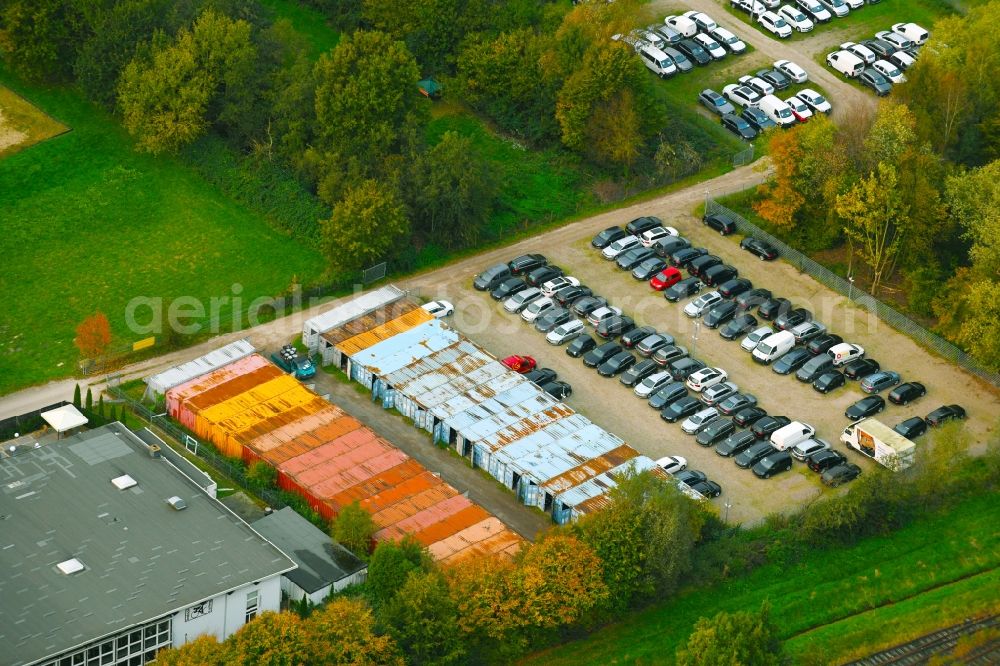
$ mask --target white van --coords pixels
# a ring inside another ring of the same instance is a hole
[[[864,71],[865,63],[861,58],[854,54],[844,50],[841,50],[828,54],[826,58],[827,64],[839,72],[850,78],[856,78]]]
[[[911,22],[909,23],[899,23],[892,25],[892,31],[912,41],[918,46],[924,44],[929,37],[929,32],[917,24]]]
[[[795,339],[791,331],[781,331],[766,337],[758,343],[752,354],[754,360],[765,365],[769,364],[783,355],[795,346]]]
[[[782,451],[789,449],[810,438],[815,434],[815,428],[811,425],[796,421],[792,422],[778,429],[771,435],[770,442],[775,449]]]
[[[698,33],[698,28],[696,23],[692,20],[684,16],[672,16],[665,17],[664,23],[681,33],[684,37],[688,38],[692,37]]]
[[[797,121],[792,111],[791,107],[787,103],[776,96],[772,94],[766,95],[758,102],[758,108],[762,111],[773,121],[779,126],[786,127],[794,125]]]
[[[833,366],[841,366],[854,360],[862,358],[865,353],[864,348],[859,345],[847,343],[840,343],[831,347],[827,352],[833,360]]]
[[[663,79],[674,74],[678,71],[671,58],[660,49],[651,45],[643,45],[638,49],[638,53],[644,65]]]

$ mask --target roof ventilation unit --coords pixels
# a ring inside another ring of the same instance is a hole
[[[84,565],[77,558],[71,558],[71,559],[61,562],[56,565],[59,571],[65,575],[70,575],[78,573],[85,569]]]
[[[111,480],[112,484],[119,490],[124,490],[137,485],[137,481],[127,474],[124,474]]]
[[[185,502],[181,497],[177,496],[172,496],[166,500],[167,502],[174,510],[179,511],[183,510],[188,507]]]

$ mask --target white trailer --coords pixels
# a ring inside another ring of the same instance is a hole
[[[908,468],[914,461],[915,444],[892,429],[874,418],[867,418],[847,426],[844,430],[840,438],[843,443],[876,461],[891,470],[896,471]]]

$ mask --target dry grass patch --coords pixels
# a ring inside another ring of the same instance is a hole
[[[49,116],[7,88],[0,85],[0,158],[4,157],[29,147],[37,143],[66,132],[70,129]]]

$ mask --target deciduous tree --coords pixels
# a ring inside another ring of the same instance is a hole
[[[753,206],[755,211],[764,219],[778,227],[789,229],[794,226],[796,215],[806,201],[806,197],[799,191],[798,172],[804,152],[800,142],[800,128],[796,128],[791,131],[771,133],[768,143],[768,148],[774,170],[772,181],[760,185],[758,192],[761,197]]]
[[[383,541],[376,546],[369,563],[366,585],[373,607],[380,608],[389,602],[402,587],[411,573],[432,570],[431,558],[422,545],[411,537],[407,536],[399,542]]]
[[[867,161],[866,171],[874,171],[879,164],[897,165],[905,153],[914,149],[917,142],[916,120],[907,105],[883,100],[879,105],[872,124],[864,143],[864,154]]]
[[[395,190],[390,187],[384,187],[374,180],[366,180],[347,191],[343,199],[334,206],[331,218],[321,223],[321,231],[327,255],[333,265],[344,271],[356,271],[375,262],[388,258],[396,250],[407,245],[409,236],[409,223],[403,206]]]
[[[100,357],[107,348],[112,339],[109,321],[103,312],[99,311],[85,319],[77,326],[74,344],[84,358],[91,359]]]
[[[356,501],[341,510],[334,520],[331,529],[331,535],[334,540],[350,550],[360,557],[367,560],[371,542],[377,528],[369,513]]]
[[[516,582],[518,594],[523,600],[522,619],[532,627],[540,629],[553,629],[575,625],[606,603],[610,594],[601,573],[601,561],[590,546],[577,538],[567,534],[556,534],[547,537],[523,550],[516,566]]]
[[[265,664],[276,666],[295,666],[306,663],[303,659],[308,643],[304,626],[298,615],[288,612],[277,613],[268,611],[263,613],[247,624],[225,641],[225,664],[248,666],[258,666]]]
[[[156,656],[156,664],[160,666],[223,666],[227,663],[225,649],[213,635],[202,635],[177,648],[170,648],[159,651]]]
[[[64,0],[11,0],[0,7],[0,52],[8,63],[25,77],[36,80],[64,80],[70,77],[79,44],[89,31],[89,27],[77,3]]]
[[[465,654],[464,642],[456,623],[457,612],[444,579],[437,571],[411,571],[396,595],[380,610],[380,618],[407,658],[408,663],[417,665],[430,664],[454,664],[460,662]]]
[[[316,666],[404,666],[404,661],[392,637],[376,634],[371,610],[360,599],[339,598],[331,601],[324,607],[313,612],[304,624],[304,648],[300,656],[301,663]]]
[[[699,619],[685,646],[678,650],[676,663],[681,666],[776,666],[782,663],[781,645],[776,628],[769,618],[769,606],[765,603],[759,612],[739,611],[733,613],[721,612],[710,619],[704,617]]]

